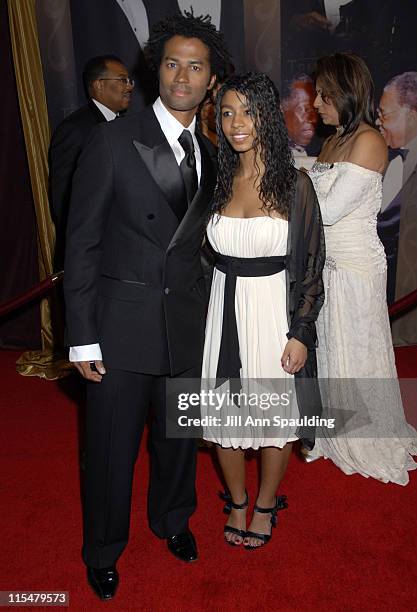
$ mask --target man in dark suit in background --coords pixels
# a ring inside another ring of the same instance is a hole
[[[150,525],[155,534],[167,540],[169,551],[183,561],[197,560],[197,548],[187,523],[195,508],[196,439],[166,438],[166,378],[178,376],[194,378],[200,376],[206,307],[205,283],[200,260],[200,250],[216,180],[215,151],[210,142],[196,131],[196,111],[219,75],[224,72],[229,58],[222,38],[208,18],[177,14],[154,26],[147,46],[151,63],[158,73],[160,97],[142,112],[97,127],[81,156],[74,179],[68,225],[64,283],[70,358],[87,381],[86,455],[83,558],[88,568],[88,581],[99,597],[107,600],[114,595],[118,581],[116,562],[128,542],[132,483],[135,461],[150,403],[154,410],[151,437],[151,472],[148,505]]]
[[[68,116],[56,129],[52,137],[49,154],[50,170],[50,195],[52,214],[56,230],[55,269],[59,270],[63,269],[65,231],[71,192],[72,180],[80,154],[93,128],[101,122],[113,120],[120,113],[126,111],[129,105],[134,84],[130,78],[127,69],[121,60],[111,54],[90,59],[86,64],[83,71],[83,83],[89,100],[87,104]]]
[[[386,84],[379,103],[377,124],[389,148],[390,161],[384,179],[382,208],[378,218],[378,233],[384,245],[387,257],[387,299],[390,304],[417,289],[417,147],[417,71],[409,71],[395,76]],[[393,320],[392,325],[393,344],[397,346],[417,344],[417,308],[414,307]]]
[[[193,10],[195,14],[209,14],[212,22],[223,34],[228,42],[228,48],[233,57],[236,71],[243,71],[245,64],[245,53],[244,46],[245,42],[244,27],[244,4],[243,0],[202,0],[160,0],[156,2],[152,0],[116,0],[126,17],[141,47],[143,46],[144,38],[148,25],[150,29],[156,21],[184,10]]]
[[[146,104],[152,103],[157,95],[154,80],[149,72],[144,58],[143,47],[153,26],[161,20],[178,12],[182,9],[188,10],[192,7],[196,15],[209,13],[215,26],[221,31],[228,43],[228,48],[233,57],[237,72],[245,69],[245,45],[243,0],[212,0],[208,2],[188,0],[111,0],[69,0],[70,6],[75,65],[79,73],[87,58],[105,53],[110,48],[113,52],[126,60],[129,71],[138,85],[133,93],[130,110],[135,112],[143,109]]]

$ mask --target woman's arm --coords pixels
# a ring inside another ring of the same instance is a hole
[[[291,258],[293,258],[295,269],[294,303],[295,309],[292,317],[290,330],[287,335],[289,339],[294,337],[304,344],[309,348],[314,348],[316,341],[314,324],[324,301],[324,289],[322,277],[322,271],[325,260],[325,247],[324,234],[320,210],[315,192],[311,182],[305,174],[301,179],[299,175],[299,186],[297,190],[293,222],[300,224],[296,233],[296,241],[292,246]]]
[[[387,149],[381,135],[372,129],[363,132],[356,137],[349,155],[342,163],[335,162],[334,167],[322,172],[312,172],[310,176],[316,191],[319,202],[324,225],[332,225],[340,220],[355,210],[360,206],[367,191],[372,177],[372,172],[384,172],[387,160]]]

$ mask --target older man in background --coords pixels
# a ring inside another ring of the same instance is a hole
[[[314,81],[306,74],[302,74],[293,78],[283,92],[281,105],[290,140],[290,146],[297,166],[306,166],[306,156],[317,154],[319,148],[314,146],[314,141],[318,120],[318,116],[313,104],[315,97]]]
[[[71,194],[72,180],[79,157],[94,127],[103,121],[111,121],[128,109],[134,84],[124,63],[118,58],[112,55],[93,57],[86,64],[83,71],[83,81],[86,94],[89,99],[87,104],[68,116],[58,125],[52,137],[49,154],[50,168],[50,196],[52,212],[56,230],[55,269],[63,269],[65,242],[64,238]]]
[[[417,288],[417,115],[417,72],[409,71],[393,77],[385,86],[379,105],[377,124],[389,148],[390,162],[384,179],[383,202],[381,212],[378,219],[378,232],[386,250],[388,267],[387,284],[388,304],[399,299]],[[393,322],[392,330],[394,344],[398,346],[417,343],[417,309],[413,308]]]

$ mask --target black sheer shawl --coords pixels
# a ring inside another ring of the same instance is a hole
[[[287,338],[295,338],[307,346],[308,356],[305,365],[295,376],[295,387],[299,411],[302,418],[317,417],[321,415],[322,407],[317,376],[317,366],[315,349],[317,344],[317,339],[315,323],[324,301],[324,290],[322,272],[325,260],[325,242],[320,210],[315,191],[310,178],[303,172],[297,170],[297,180],[293,203],[290,211],[287,250],[286,275],[287,285],[287,314],[289,329]],[[298,428],[297,435],[309,449],[313,448],[315,427],[311,425],[305,425]]]

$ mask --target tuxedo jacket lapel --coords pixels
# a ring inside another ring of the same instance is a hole
[[[88,106],[91,112],[95,118],[97,122],[98,123],[105,122],[106,120],[105,116],[103,114],[97,106],[93,101],[91,98],[88,102]]]
[[[189,232],[195,229],[201,221],[201,216],[205,217],[208,213],[211,202],[216,181],[215,160],[211,157],[201,136],[196,131],[196,136],[199,144],[201,155],[201,178],[199,187],[185,215],[172,238],[168,247],[168,251],[185,238]]]
[[[150,108],[148,113],[144,114],[145,121],[143,121],[141,135],[140,139],[133,139],[133,144],[152,177],[162,192],[169,205],[176,216],[177,202],[186,197],[184,185],[181,173],[173,152],[163,133],[152,109]]]

